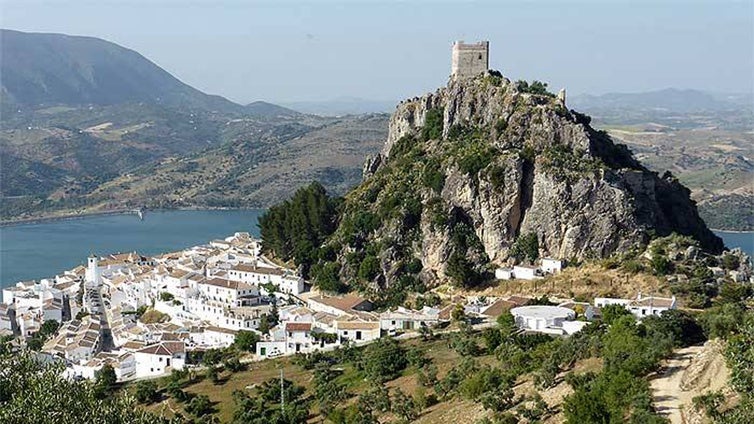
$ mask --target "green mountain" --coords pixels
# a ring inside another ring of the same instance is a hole
[[[2,29],[2,103],[2,127],[0,131],[0,217],[6,220],[129,206],[264,206],[292,192],[297,185],[316,177],[329,184],[327,188],[342,191],[359,181],[362,157],[379,149],[376,141],[384,137],[386,117],[377,117],[362,126],[357,119],[344,120],[319,118],[261,101],[242,106],[218,96],[207,95],[185,84],[138,53],[101,39],[53,34],[34,34]],[[340,162],[327,159],[340,151],[343,157]]]
[[[242,107],[222,97],[205,94],[182,82],[137,52],[98,38],[41,33],[29,33],[3,29],[1,33],[0,54],[3,60],[0,65],[3,101],[23,105],[109,105],[140,102],[191,109],[242,112]]]

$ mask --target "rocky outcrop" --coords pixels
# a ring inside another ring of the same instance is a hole
[[[364,182],[346,200],[346,210],[370,211],[384,221],[378,230],[362,235],[359,244],[397,245],[422,261],[423,269],[419,276],[424,281],[446,277],[449,263],[462,263],[480,269],[489,261],[499,264],[510,262],[511,247],[521,235],[536,234],[541,255],[567,259],[600,258],[646,243],[652,235],[667,235],[674,232],[695,237],[704,249],[718,253],[723,247],[722,241],[705,226],[689,196],[690,192],[668,173],[661,177],[642,166],[625,146],[614,144],[607,134],[590,128],[587,116],[568,110],[562,98],[512,82],[493,71],[473,79],[451,80],[447,86],[424,96],[401,102],[391,118],[388,137],[380,154],[368,160],[364,167]],[[406,211],[416,201],[421,201],[421,216],[417,231],[394,223],[408,222],[406,213],[387,213],[392,210]],[[466,226],[474,233],[472,238],[465,233]],[[392,277],[380,283],[390,283]]]

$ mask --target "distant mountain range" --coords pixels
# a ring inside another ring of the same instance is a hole
[[[359,181],[363,156],[377,151],[386,130],[386,116],[375,116],[369,119],[330,119],[309,115],[263,101],[240,105],[220,96],[208,95],[184,83],[137,52],[97,38],[0,30],[0,71],[2,119],[0,134],[0,218],[6,219],[134,205],[191,206],[263,206],[288,195],[301,184],[317,178],[330,189],[341,192]]]
[[[3,102],[26,106],[57,105],[79,106],[88,105],[108,106],[129,103],[146,103],[187,110],[193,109],[227,113],[248,114],[267,117],[274,116],[295,116],[297,112],[275,105],[260,101],[244,106],[235,103],[221,96],[206,94],[184,83],[137,52],[98,38],[44,33],[31,33],[2,29],[0,33],[0,58],[0,74]]]
[[[313,114],[323,116],[340,116],[357,114],[380,113],[391,113],[395,108],[397,101],[374,100],[351,97],[344,97],[330,100],[316,101],[283,102],[282,104],[291,109],[304,113]]]
[[[58,104],[71,105],[107,105],[140,102],[222,111],[240,111],[242,107],[219,96],[207,95],[182,82],[137,52],[97,38],[41,33],[27,33],[10,30],[2,30],[1,54],[3,59],[0,68],[4,100],[23,105]]]
[[[747,105],[751,107],[753,98],[751,93],[745,94],[732,94],[712,93],[690,89],[683,89],[669,88],[667,89],[637,93],[610,93],[602,95],[581,95],[571,96],[568,100],[569,106],[583,111],[617,109],[649,110],[676,113],[684,113],[722,111],[729,110]]]

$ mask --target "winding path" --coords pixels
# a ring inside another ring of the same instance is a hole
[[[693,346],[677,350],[670,359],[667,360],[661,372],[654,378],[650,382],[653,395],[653,402],[657,412],[669,419],[672,424],[686,424],[682,409],[683,405],[691,405],[693,397],[698,393],[692,391],[685,391],[681,389],[681,384],[684,373],[691,363],[693,358],[701,351],[703,350],[703,346]]]

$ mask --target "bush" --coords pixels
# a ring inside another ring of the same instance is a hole
[[[254,352],[256,347],[256,343],[260,340],[259,336],[256,332],[252,331],[244,330],[240,330],[236,335],[233,345],[240,350],[250,352]]]
[[[157,384],[152,380],[142,380],[137,382],[135,387],[134,394],[135,398],[139,403],[144,404],[149,404],[158,401],[160,397],[157,388]]]
[[[518,236],[511,247],[509,255],[520,261],[524,261],[525,260],[532,263],[539,257],[539,248],[538,237],[536,233],[530,233]]]
[[[168,292],[160,292],[159,295],[160,300],[164,302],[168,302],[174,300],[174,295]]]
[[[644,267],[640,261],[636,260],[628,260],[623,263],[623,264],[621,268],[625,271],[632,274],[636,274],[644,271]]]
[[[367,255],[361,263],[359,267],[358,276],[360,280],[365,281],[373,281],[377,276],[381,274],[381,269],[379,259],[373,255]]]
[[[395,340],[391,338],[381,338],[366,347],[360,366],[371,380],[379,382],[390,380],[398,376],[401,371],[408,365],[405,349]]]
[[[602,319],[606,324],[610,325],[618,319],[618,318],[631,315],[631,312],[622,305],[613,304],[611,305],[607,305],[601,308]]]
[[[672,272],[673,268],[673,263],[663,255],[658,254],[654,254],[652,258],[651,263],[654,273],[659,276],[663,276],[668,274]]]
[[[722,258],[721,263],[722,267],[728,270],[734,270],[738,269],[739,265],[740,265],[738,257],[734,255],[730,254],[725,254]]]
[[[435,139],[440,139],[442,136],[444,122],[443,124],[444,117],[443,116],[444,112],[442,108],[432,108],[427,111],[424,126],[422,129],[422,139],[425,141]]]
[[[424,186],[432,189],[435,193],[440,194],[445,182],[445,176],[438,160],[429,160],[424,166],[422,174],[422,181]]]
[[[518,80],[517,85],[520,92],[527,93],[537,95],[542,95],[550,97],[555,97],[555,95],[547,90],[548,84],[537,80],[533,80],[531,84],[524,80]]]
[[[340,279],[340,264],[333,262],[328,262],[314,265],[311,272],[314,282],[322,291],[340,293],[346,292],[348,288]]]
[[[212,403],[209,398],[205,395],[198,395],[193,397],[186,406],[186,411],[195,416],[196,417],[202,417],[206,415],[211,414],[214,410]]]

